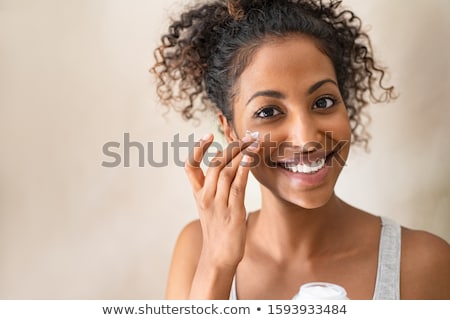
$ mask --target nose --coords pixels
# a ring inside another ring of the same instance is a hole
[[[306,113],[302,113],[291,117],[291,118],[286,124],[287,141],[304,152],[309,152],[321,149],[322,147],[322,134],[320,133],[320,129],[316,119],[312,116]]]

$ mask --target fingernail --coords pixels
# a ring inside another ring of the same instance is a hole
[[[205,135],[200,139],[203,141],[207,141],[211,139],[212,134],[210,133],[209,133]]]

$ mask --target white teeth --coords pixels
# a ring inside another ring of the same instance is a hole
[[[290,166],[285,166],[285,168],[295,173],[299,172],[302,173],[313,173],[318,171],[324,167],[325,163],[325,159],[323,158],[309,164],[298,164],[297,166],[293,166],[289,167]]]
[[[311,173],[312,169],[312,167],[308,165],[304,164],[302,167],[303,170],[301,171],[304,173]]]
[[[325,164],[325,159],[323,158],[321,159],[320,159],[312,163],[310,167],[312,172],[315,172],[321,169]]]

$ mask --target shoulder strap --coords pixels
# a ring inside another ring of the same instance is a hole
[[[373,299],[378,300],[395,300],[400,299],[400,266],[401,244],[401,228],[399,224],[389,218],[381,217],[382,226],[381,231],[379,248],[378,265],[376,281],[374,295]]]
[[[238,300],[237,296],[236,285],[236,275],[234,275],[231,288],[230,293],[229,301],[230,300]]]

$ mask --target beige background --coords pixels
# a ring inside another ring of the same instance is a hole
[[[196,216],[196,210],[183,169],[172,164],[167,168],[138,167],[135,153],[131,168],[103,168],[100,163],[112,160],[102,155],[102,145],[109,141],[123,142],[124,132],[130,133],[131,139],[142,143],[153,142],[157,148],[178,133],[184,140],[193,132],[196,138],[215,128],[215,124],[206,122],[197,128],[183,122],[172,112],[165,121],[155,97],[153,79],[147,72],[153,61],[152,52],[167,22],[167,15],[178,10],[180,1],[120,0],[0,0],[0,298],[29,299],[162,299],[173,245],[180,228]],[[450,240],[449,128],[450,124],[450,0],[411,1],[373,0],[343,2],[355,9],[372,28],[370,32],[378,55],[391,69],[391,78],[401,96],[394,104],[373,106],[372,142],[370,155],[360,151],[353,152],[337,188],[338,194],[351,203],[374,213],[392,217],[408,227],[424,229]],[[247,209],[256,209],[259,200],[258,189],[253,179],[248,186]]]

